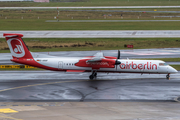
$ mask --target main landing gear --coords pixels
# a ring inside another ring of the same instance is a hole
[[[169,72],[166,76],[166,79],[170,79],[170,74]]]
[[[92,71],[92,73],[89,77],[90,80],[93,80],[96,76],[97,78],[97,71]]]

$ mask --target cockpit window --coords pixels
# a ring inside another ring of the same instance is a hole
[[[159,63],[159,66],[167,66],[169,64],[165,63]]]

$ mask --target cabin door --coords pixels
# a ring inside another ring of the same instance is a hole
[[[60,61],[58,63],[58,69],[63,69],[63,63],[64,62]]]

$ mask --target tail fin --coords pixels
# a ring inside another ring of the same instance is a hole
[[[30,52],[24,42],[21,37],[23,37],[23,36],[22,34],[10,33],[4,33],[3,35],[6,39],[10,50],[13,57],[13,59],[22,59],[20,58],[25,59],[31,59],[33,58]]]

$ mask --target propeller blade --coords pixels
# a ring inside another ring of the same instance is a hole
[[[120,50],[118,50],[118,55],[115,63],[116,67],[116,72],[117,70],[117,66],[121,64],[121,62],[117,60],[120,59]]]
[[[118,54],[117,59],[120,59],[120,50],[118,50]]]

